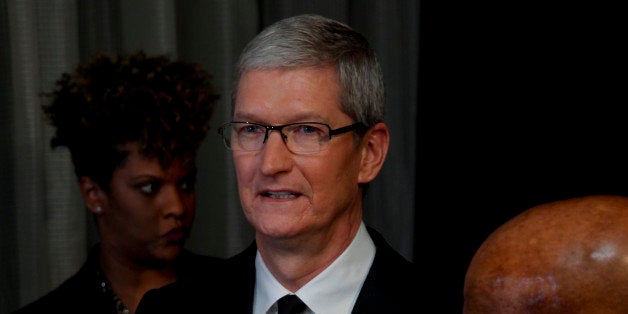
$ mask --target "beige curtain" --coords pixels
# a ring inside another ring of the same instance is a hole
[[[240,210],[234,173],[230,157],[216,136],[216,126],[228,119],[229,93],[233,65],[243,45],[263,27],[281,18],[301,13],[319,13],[348,23],[363,32],[373,44],[382,62],[387,87],[388,111],[387,121],[391,127],[392,141],[388,158],[383,171],[373,184],[366,201],[366,221],[380,230],[393,246],[410,259],[415,259],[415,178],[419,1],[350,1],[330,0],[310,2],[286,0],[282,1],[240,0],[236,1],[114,0],[102,1],[36,0],[0,0],[0,164],[0,308],[0,314],[8,312],[40,296],[55,287],[77,270],[84,261],[88,248],[98,239],[93,224],[80,198],[69,155],[63,148],[52,150],[48,144],[53,132],[44,122],[39,108],[43,100],[38,93],[49,91],[61,73],[71,71],[74,65],[96,51],[134,51],[141,48],[150,53],[165,53],[174,57],[202,63],[214,76],[214,82],[222,95],[220,105],[212,120],[213,128],[200,150],[197,216],[189,248],[200,253],[228,257],[251,243],[253,234]]]

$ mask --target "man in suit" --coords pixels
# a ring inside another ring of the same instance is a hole
[[[224,277],[205,283],[218,289],[204,287],[200,284],[170,289],[169,296],[154,297],[163,301],[152,310],[181,310],[182,304],[197,312],[220,309],[235,313],[284,313],[284,296],[301,305],[296,313],[411,313],[418,296],[417,268],[393,249],[375,229],[366,226],[363,220],[363,197],[371,181],[375,179],[384,164],[389,144],[389,130],[384,121],[385,94],[381,68],[374,52],[363,35],[345,24],[317,15],[299,15],[279,21],[262,31],[244,49],[238,62],[232,101],[232,120],[218,128],[226,146],[232,152],[241,203],[245,216],[255,231],[255,240],[249,248],[229,260],[229,269],[221,272]],[[163,304],[166,299],[179,299],[178,305],[169,309]]]
[[[364,37],[350,26],[316,15],[301,15],[282,20],[266,28],[245,47],[237,65],[236,84],[233,95],[232,121],[221,126],[220,131],[226,145],[232,152],[237,176],[240,199],[245,216],[256,232],[255,243],[247,250],[231,259],[241,269],[240,280],[249,284],[242,296],[243,303],[254,313],[276,313],[279,299],[287,295],[295,295],[306,304],[306,309],[318,313],[407,312],[403,298],[395,295],[402,288],[401,281],[410,280],[416,273],[414,265],[392,250],[375,230],[364,226],[362,204],[363,194],[382,168],[389,147],[389,131],[384,121],[385,95],[381,70],[375,54]],[[415,299],[419,294],[406,293]]]

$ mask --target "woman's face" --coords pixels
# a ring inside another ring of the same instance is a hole
[[[113,172],[109,193],[102,192],[102,212],[97,217],[102,246],[122,258],[127,258],[137,263],[173,260],[179,255],[190,232],[194,218],[196,202],[195,193],[196,169],[195,160],[191,158],[186,160],[177,159],[166,169],[162,169],[157,159],[145,157],[138,153],[136,145],[127,143],[126,147],[130,152],[126,160]]]

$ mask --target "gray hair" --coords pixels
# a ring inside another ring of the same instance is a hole
[[[383,122],[385,113],[385,94],[382,71],[376,55],[363,35],[349,26],[334,20],[313,14],[304,14],[280,20],[266,28],[246,45],[236,65],[236,73],[232,95],[232,111],[235,106],[237,91],[240,79],[247,72],[260,69],[279,68],[316,67],[335,66],[341,89],[341,110],[356,121],[370,127],[379,122]]]

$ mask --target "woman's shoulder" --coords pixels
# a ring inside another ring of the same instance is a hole
[[[197,253],[186,249],[180,256],[177,262],[177,266],[179,273],[180,279],[187,280],[191,280],[195,281],[201,278],[205,279],[215,277],[222,273],[226,263],[226,259],[219,257]]]
[[[99,289],[95,280],[87,280],[85,272],[80,272],[70,277],[57,287],[39,298],[11,313],[14,314],[49,313],[59,312],[68,313],[85,313],[86,311],[92,313],[98,313],[98,309],[104,309],[100,312],[105,313],[106,306],[102,298],[102,294]]]

